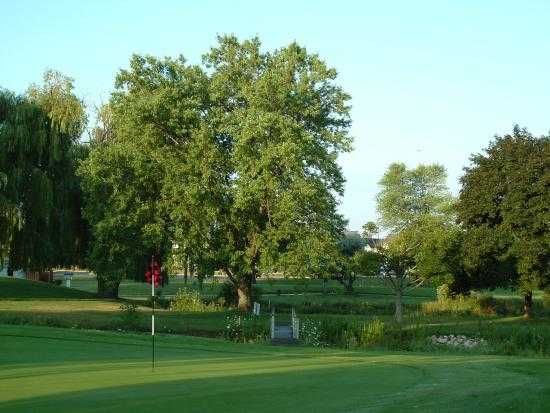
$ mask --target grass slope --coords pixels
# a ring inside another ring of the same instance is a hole
[[[150,412],[154,411],[217,412],[274,412],[289,411],[312,412],[441,411],[502,411],[543,412],[550,404],[550,360],[483,356],[397,354],[378,352],[371,353],[295,347],[274,347],[259,345],[241,345],[209,339],[158,336],[158,366],[152,373],[150,362],[151,352],[149,336],[25,326],[0,326],[0,394],[0,412]]]
[[[0,299],[18,299],[41,298],[68,299],[94,298],[95,294],[85,291],[59,286],[49,283],[33,281],[8,277],[0,277]]]

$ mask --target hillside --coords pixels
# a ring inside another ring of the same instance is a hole
[[[0,299],[30,299],[41,298],[64,299],[85,299],[96,298],[95,294],[89,292],[58,286],[54,284],[7,277],[0,277]]]

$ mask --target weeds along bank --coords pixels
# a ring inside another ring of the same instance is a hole
[[[393,306],[390,300],[379,302],[345,296],[326,298],[304,295],[298,301],[295,296],[279,297],[279,301],[262,298],[262,316],[242,315],[227,305],[226,297],[204,299],[197,291],[181,289],[172,299],[158,300],[162,305],[157,314],[157,332],[162,333],[217,337],[238,342],[267,342],[269,338],[269,303],[277,308],[278,319],[284,321],[293,307],[300,318],[300,335],[302,344],[310,346],[327,346],[352,349],[386,349],[403,351],[455,352],[520,355],[550,355],[550,311],[547,300],[535,301],[535,317],[530,321],[518,316],[521,312],[521,300],[495,298],[484,294],[473,294],[467,297],[445,297],[440,295],[438,300],[406,304],[406,321],[400,326],[392,320]],[[41,325],[67,328],[141,332],[146,333],[150,330],[150,309],[136,302],[80,299],[51,300],[22,300],[0,301],[0,323]]]

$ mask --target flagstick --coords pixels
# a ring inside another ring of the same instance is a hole
[[[151,322],[152,344],[152,370],[154,373],[155,355],[155,279],[153,266],[154,260],[152,259],[151,269],[152,301],[152,317]]]

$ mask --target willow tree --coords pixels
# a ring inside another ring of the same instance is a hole
[[[3,205],[0,209],[0,218],[3,222],[0,238],[0,249],[8,253],[10,270],[18,269],[43,271],[58,265],[72,264],[77,256],[82,256],[85,237],[84,232],[85,225],[80,218],[78,182],[74,173],[77,163],[83,152],[76,148],[78,139],[83,130],[86,120],[83,104],[74,94],[72,80],[55,71],[47,71],[44,76],[44,85],[32,85],[24,96],[16,96],[6,91],[0,92],[0,173],[1,177],[0,190]]]
[[[141,207],[147,209],[154,204],[155,214],[150,220],[162,220],[165,234],[178,249],[165,253],[170,257],[181,252],[195,264],[199,273],[219,269],[225,272],[237,290],[241,310],[250,308],[251,286],[255,279],[263,274],[280,271],[293,276],[303,276],[319,270],[319,260],[298,260],[315,241],[316,248],[310,254],[323,254],[343,233],[343,220],[336,212],[338,197],[343,191],[344,178],[336,160],[339,153],[350,149],[348,97],[335,82],[336,71],[328,67],[321,59],[295,44],[270,52],[261,52],[259,39],[239,42],[234,36],[218,38],[218,44],[203,57],[203,66],[188,65],[183,57],[175,59],[133,56],[128,69],[118,73],[115,92],[109,104],[112,114],[114,137],[107,145],[115,145],[141,153],[131,157],[146,156],[155,167],[154,195],[143,197],[110,216],[110,203],[103,203],[105,210],[92,219],[94,231],[117,223],[123,213],[131,215]],[[112,171],[95,172],[91,169],[83,170],[85,181],[98,179],[106,174],[120,174],[121,165],[112,164]],[[132,174],[125,174],[125,185],[140,185]],[[102,193],[115,204],[119,193],[109,190]],[[145,249],[160,248],[150,244]],[[163,243],[159,237],[153,244]]]

